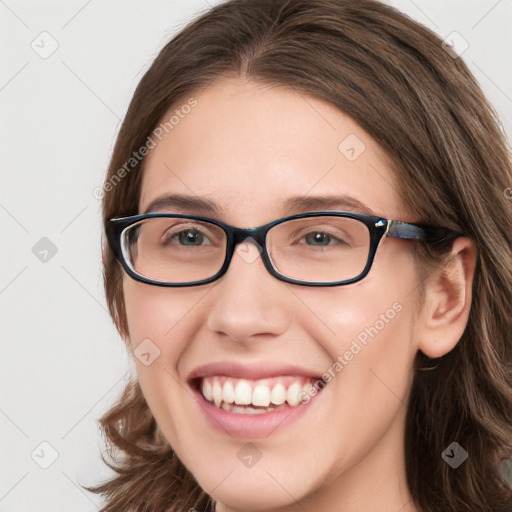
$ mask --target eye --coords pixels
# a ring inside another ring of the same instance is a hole
[[[324,246],[329,244],[331,240],[331,236],[328,234],[324,232],[313,232],[306,235],[305,238],[308,244],[313,245],[319,245]]]
[[[207,236],[196,229],[184,229],[184,230],[165,233],[162,241],[162,245],[170,245],[176,243],[187,246],[192,246],[211,245],[211,241]]]
[[[318,246],[340,245],[347,245],[347,242],[343,238],[343,236],[340,232],[337,237],[333,234],[325,231],[313,231],[303,236],[307,245]]]

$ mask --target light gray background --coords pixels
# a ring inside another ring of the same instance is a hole
[[[0,358],[0,512],[98,511],[101,499],[81,490],[76,481],[89,485],[109,474],[97,456],[102,445],[96,422],[122,391],[127,373],[134,369],[107,313],[102,285],[100,261],[100,203],[92,193],[101,184],[116,135],[136,85],[164,43],[191,19],[218,0],[152,1],[73,0],[64,2],[0,0],[1,65],[0,70],[0,217],[2,238],[0,282],[1,353]],[[502,118],[505,129],[512,139],[512,76],[510,58],[512,47],[512,0],[444,1],[420,0],[397,0],[388,2],[445,37],[456,31],[470,44],[463,56]],[[44,236],[58,248],[55,255],[49,252],[44,263]],[[39,54],[50,50],[53,38],[58,44],[57,50],[45,60]]]

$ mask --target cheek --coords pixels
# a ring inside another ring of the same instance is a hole
[[[374,347],[368,352],[383,350],[392,352],[404,348],[407,353],[416,352],[414,347],[409,348],[414,339],[413,332],[418,306],[418,278],[414,261],[407,248],[398,243],[380,247],[371,271],[362,281],[346,286],[327,288],[309,288],[296,291],[302,302],[308,305],[311,314],[306,316],[308,324],[303,327],[315,335],[316,340],[323,340],[323,346],[330,355],[338,355],[349,349],[355,340],[363,349]],[[388,339],[385,345],[380,340]]]
[[[414,335],[416,308],[409,286],[383,286],[377,294],[373,283],[371,279],[349,289],[340,289],[330,294],[306,293],[301,297],[304,303],[309,303],[314,314],[309,315],[308,320],[303,320],[303,329],[308,331],[311,338],[316,339],[332,363],[324,369],[323,379],[333,383],[344,405],[352,404],[351,409],[361,409],[357,404],[371,403],[375,411],[392,402],[396,406],[407,395],[411,382],[411,371],[417,348]]]
[[[355,460],[383,436],[399,414],[405,414],[408,395],[412,381],[412,366],[417,349],[414,332],[417,307],[416,273],[412,258],[397,253],[395,263],[386,273],[376,264],[374,272],[362,281],[351,286],[335,288],[329,291],[313,289],[300,292],[302,301],[309,305],[314,312],[303,326],[322,346],[332,364],[324,369],[323,379],[327,381],[339,407],[332,411],[333,439],[337,439],[340,461]],[[344,432],[343,438],[357,440],[358,450],[342,446],[343,440],[338,438],[337,432]]]
[[[205,291],[192,288],[183,289],[159,287],[144,284],[125,277],[124,286],[124,295],[130,344],[139,380],[145,394],[151,388],[153,398],[158,391],[167,389],[181,355],[186,348],[190,336],[195,328],[192,322],[194,308],[200,303]]]
[[[177,368],[180,360],[202,323],[197,317],[202,301],[209,291],[199,287],[181,288],[167,288],[143,284],[126,277],[123,285],[130,344],[139,382],[149,404],[156,416],[167,407],[162,401],[166,393],[173,394],[179,390],[178,380]]]
[[[176,371],[177,365],[200,322],[193,322],[194,310],[200,303],[207,291],[196,288],[181,289],[158,287],[140,283],[125,277],[124,286],[124,295],[131,347],[138,380],[147,403],[155,419],[168,439],[173,439],[173,448],[180,450],[183,434],[187,430],[180,415],[174,416],[169,414],[169,410],[181,410],[184,400],[188,400],[188,395],[183,393],[183,386]]]
[[[402,439],[403,432],[396,433],[401,427],[401,422],[396,420],[405,416],[410,388],[412,381],[412,366],[416,350],[411,342],[413,335],[413,309],[400,301],[389,303],[385,302],[374,310],[375,314],[369,318],[365,316],[364,321],[352,335],[344,339],[336,353],[340,371],[336,379],[336,400],[341,406],[337,413],[341,430],[359,445],[359,451],[354,453],[354,461],[375,446],[390,432],[394,432],[396,453],[400,453],[400,447],[397,441]]]
[[[200,302],[206,292],[197,288],[169,288],[147,285],[125,277],[124,284],[124,296],[130,341],[133,349],[145,339],[150,339],[157,345],[161,352],[165,353],[167,361],[172,361],[179,353],[185,340],[176,335],[187,323],[192,311]]]

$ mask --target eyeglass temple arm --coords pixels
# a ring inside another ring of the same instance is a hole
[[[425,236],[425,230],[422,228],[414,225],[399,221],[388,220],[388,224],[387,229],[385,234],[386,236],[404,239],[419,240],[423,240]]]
[[[385,235],[391,237],[404,239],[425,241],[430,244],[440,244],[453,241],[454,239],[463,235],[447,228],[441,227],[423,227],[411,224],[405,222],[388,220],[388,225]]]

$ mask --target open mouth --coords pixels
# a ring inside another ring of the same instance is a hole
[[[202,394],[205,400],[216,407],[237,414],[247,414],[256,415],[296,407],[308,401],[310,396],[308,392],[317,380],[313,378],[293,375],[295,376],[282,376],[256,380],[235,378],[226,376],[209,376],[192,379],[191,386]]]

